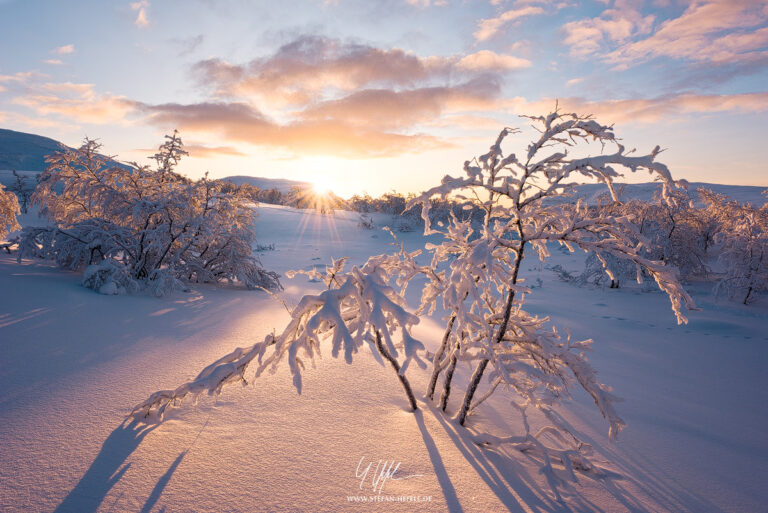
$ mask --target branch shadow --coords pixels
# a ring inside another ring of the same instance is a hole
[[[590,513],[612,513],[604,506],[591,500],[576,487],[582,478],[597,483],[629,512],[636,513],[645,512],[655,507],[646,504],[630,489],[630,485],[650,497],[659,507],[672,511],[702,511],[723,512],[715,504],[680,488],[647,470],[647,466],[624,455],[617,451],[601,448],[599,443],[579,432],[580,438],[591,445],[602,456],[621,469],[621,474],[609,470],[601,477],[578,473],[576,482],[565,480],[559,483],[557,489],[544,489],[523,464],[541,465],[536,459],[518,451],[506,452],[500,447],[481,447],[474,443],[470,430],[457,425],[446,417],[444,413],[427,402],[424,406],[429,408],[455,446],[497,497],[511,512],[526,511],[553,513],[577,512]],[[441,461],[439,454],[434,455],[427,442],[430,458]],[[561,419],[568,429],[575,433],[575,428]],[[420,429],[423,425],[423,420],[417,419]],[[452,486],[450,490],[455,495]]]
[[[173,474],[188,452],[186,450],[181,452],[174,462],[169,467],[167,471],[160,478],[153,489],[145,503],[139,513],[149,513],[159,499],[170,480]]]
[[[99,453],[81,479],[54,511],[54,513],[85,513],[96,512],[111,489],[121,478],[130,467],[130,463],[124,464],[127,459],[139,445],[146,435],[157,427],[156,425],[149,426],[145,424],[141,424],[135,420],[130,423],[126,420],[111,433],[104,442]]]
[[[452,483],[445,467],[438,449],[424,422],[423,413],[420,408],[412,413],[415,418],[423,439],[439,483],[442,489],[446,504],[450,513],[462,513],[463,509],[460,503],[455,489]]]

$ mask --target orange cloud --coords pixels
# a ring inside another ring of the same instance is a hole
[[[301,119],[315,121],[341,120],[356,126],[378,127],[386,129],[402,129],[438,118],[445,112],[455,112],[488,109],[494,107],[500,88],[498,82],[490,78],[474,80],[457,86],[428,87],[399,91],[384,89],[371,89],[359,91],[337,100],[322,102],[307,108],[298,114]]]
[[[95,91],[92,84],[78,84],[67,82],[63,83],[48,83],[27,87],[24,93],[13,98],[11,103],[29,108],[41,115],[55,114],[76,122],[97,124],[125,122],[128,115],[135,109],[136,103],[122,96],[118,96],[107,93],[98,95]]]
[[[398,134],[372,128],[357,126],[337,119],[301,120],[286,124],[278,124],[245,103],[208,102],[188,105],[177,104],[143,105],[140,109],[147,114],[149,122],[165,129],[177,128],[184,132],[216,134],[230,141],[246,142],[250,144],[283,148],[298,154],[331,155],[355,158],[386,157],[409,152],[415,152],[450,146],[446,142],[434,137],[422,134]]]

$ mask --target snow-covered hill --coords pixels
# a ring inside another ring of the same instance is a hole
[[[263,190],[276,189],[283,193],[289,192],[292,187],[298,186],[304,188],[308,188],[312,186],[311,183],[279,178],[270,178],[251,176],[238,175],[225,177],[224,180],[227,180],[239,185],[247,183]]]
[[[66,149],[65,145],[47,137],[0,128],[0,170],[20,170],[41,172],[46,168],[45,157],[52,153]]]

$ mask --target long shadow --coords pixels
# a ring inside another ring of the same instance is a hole
[[[126,460],[138,446],[147,434],[157,427],[140,424],[135,420],[129,423],[125,421],[109,435],[103,444],[99,453],[78,483],[56,509],[53,513],[83,513],[96,512],[110,490],[130,467],[130,463],[124,464]]]
[[[424,422],[422,410],[415,410],[414,415],[426,447],[436,475],[443,492],[449,512],[454,513],[462,513],[463,509],[460,503],[454,487],[444,465],[438,449]]]
[[[175,471],[187,453],[187,450],[181,452],[168,469],[158,481],[152,491],[141,510],[140,513],[149,513],[159,499]]]

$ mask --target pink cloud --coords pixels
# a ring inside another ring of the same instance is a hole
[[[482,50],[475,53],[467,55],[459,60],[457,64],[457,68],[469,71],[484,71],[497,72],[503,70],[510,70],[527,68],[532,65],[529,60],[509,55],[500,54],[487,50]]]
[[[53,50],[52,49],[52,53],[59,55],[65,55],[74,53],[75,49],[74,45],[72,44],[62,46],[58,47]]]
[[[546,12],[543,8],[538,6],[530,5],[518,8],[515,8],[505,11],[493,18],[483,19],[478,22],[478,27],[474,34],[476,41],[485,41],[497,35],[505,27],[515,21],[527,17],[536,15],[545,14]]]
[[[327,89],[349,91],[372,84],[385,85],[409,85],[445,72],[446,64],[442,59],[420,58],[399,49],[382,49],[359,43],[347,43],[319,36],[303,36],[282,47],[271,57],[255,59],[244,65],[232,64],[219,59],[211,59],[199,62],[192,68],[203,84],[212,86],[217,94],[224,97],[255,96],[279,105],[299,105],[308,103]]]
[[[663,119],[668,119],[689,114],[703,114],[721,112],[768,112],[768,93],[749,93],[728,95],[683,93],[648,99],[628,99],[597,101],[591,101],[576,97],[562,98],[558,100],[561,110],[568,110],[582,114],[593,114],[604,123],[621,122],[644,123],[656,123]],[[512,100],[507,104],[513,111],[520,114],[527,114],[533,112],[543,112],[553,108],[556,99],[547,98],[531,102],[519,97]]]
[[[759,27],[768,22],[768,2],[764,0],[709,0],[691,3],[680,16],[659,23],[651,16],[643,16],[639,10],[640,4],[626,0],[617,0],[611,8],[605,10],[599,17],[580,20],[566,24],[563,28],[566,34],[565,42],[571,47],[571,54],[583,57],[605,51],[602,59],[624,67],[655,58],[662,57],[720,65],[732,65],[738,62],[753,62],[768,57],[768,27]]]

